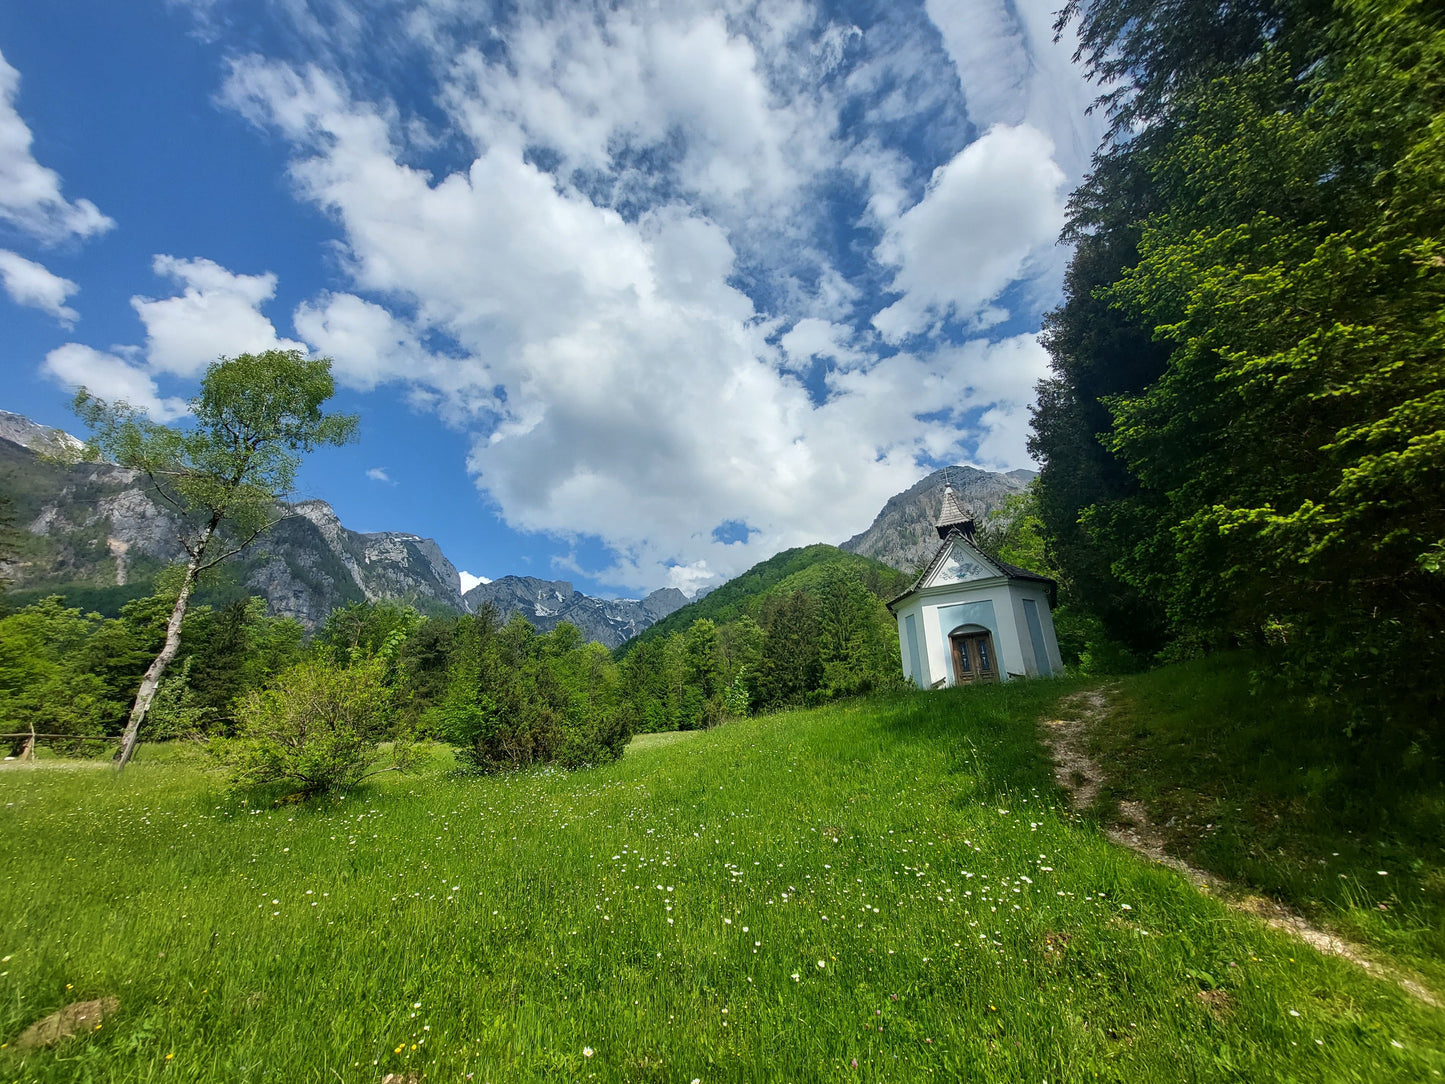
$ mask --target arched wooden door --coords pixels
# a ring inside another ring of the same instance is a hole
[[[955,630],[949,637],[952,653],[956,684],[998,682],[999,676],[996,653],[991,633],[985,629],[974,627]]]

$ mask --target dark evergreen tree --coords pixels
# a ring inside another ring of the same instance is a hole
[[[818,605],[814,598],[800,589],[788,595],[772,599],[763,616],[764,635],[755,698],[760,708],[772,708],[803,703],[811,693],[819,688],[823,675],[823,665],[820,653],[819,618]]]

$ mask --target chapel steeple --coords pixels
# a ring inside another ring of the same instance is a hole
[[[955,529],[961,532],[967,540],[972,541],[974,534],[974,520],[972,514],[964,509],[951,485],[946,482],[941,510],[935,525],[940,539],[944,539]]]

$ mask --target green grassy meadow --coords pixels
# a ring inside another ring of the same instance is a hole
[[[1143,800],[1155,824],[1168,826],[1171,849],[1193,863],[1291,904],[1317,921],[1422,974],[1436,990],[1445,990],[1445,783],[1421,745],[1371,747],[1368,740],[1350,745],[1341,722],[1325,723],[1298,698],[1250,672],[1256,661],[1245,653],[1211,657],[1122,679],[1111,689],[1112,711],[1094,732],[1093,754],[1106,766],[1110,784],[1099,795],[1105,805],[1121,799]]]
[[[1445,1074],[1445,1016],[1344,962],[1320,956],[1194,890],[1180,877],[1113,846],[1059,798],[1033,724],[1073,684],[1037,682],[871,699],[732,723],[712,731],[639,740],[620,762],[595,771],[459,778],[441,751],[422,774],[385,777],[351,796],[305,805],[248,804],[186,759],[141,758],[121,777],[100,768],[50,766],[0,771],[0,1039],[69,1002],[115,994],[122,1006],[99,1030],[45,1052],[0,1051],[0,1080],[379,1082],[388,1072],[427,1081],[1155,1081],[1423,1081]]]

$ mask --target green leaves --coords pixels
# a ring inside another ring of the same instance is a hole
[[[92,430],[91,448],[123,465],[144,471],[163,500],[201,522],[227,520],[244,537],[265,528],[274,516],[274,502],[291,491],[301,454],[321,445],[341,445],[355,438],[357,416],[322,413],[321,406],[335,392],[328,358],[307,358],[298,351],[275,350],[220,359],[208,367],[198,394],[189,400],[190,422],[184,429],[159,425],[125,402],[109,404],[80,389],[73,408]]]
[[[604,646],[583,641],[580,630],[565,622],[549,633],[538,636],[520,615],[499,629],[495,610],[487,606],[482,612],[457,619],[447,658],[448,681],[441,697],[425,716],[427,723],[457,747],[462,761],[480,772],[524,767],[536,763],[576,768],[610,762],[620,756],[633,729],[634,709],[624,694],[618,668]]]
[[[245,547],[280,517],[276,502],[291,490],[300,453],[320,444],[341,444],[353,438],[358,420],[354,416],[322,414],[320,406],[333,392],[329,358],[307,358],[297,351],[274,350],[219,360],[207,368],[199,394],[188,401],[193,422],[187,429],[175,429],[155,423],[124,402],[108,404],[81,388],[74,399],[74,410],[92,429],[91,454],[109,454],[116,462],[144,472],[157,495],[186,519],[179,540],[188,557],[162,647],[142,679],[125,732],[117,766],[123,769],[133,752],[138,734],[163,675],[179,649],[181,629],[191,591],[201,574]],[[218,554],[211,548],[223,523],[234,533]]]
[[[406,744],[397,739],[387,751],[380,748],[381,740],[392,736],[389,724],[390,690],[385,681],[385,663],[378,657],[338,668],[318,656],[284,671],[267,689],[249,692],[239,707],[240,732],[234,740],[218,744],[218,754],[228,763],[234,784],[249,786],[282,783],[296,786],[301,793],[309,795],[349,789],[376,772],[406,766]]]
[[[1169,350],[1162,373],[1112,394],[1080,377],[1091,366],[1125,368],[1073,329],[1058,316],[1049,344],[1062,393],[1041,399],[1044,496],[1056,493],[1076,451],[1059,437],[1056,406],[1070,393],[1108,408],[1102,443],[1126,476],[1100,488],[1080,519],[1123,583],[1164,605],[1174,638],[1207,642],[1270,639],[1269,629],[1291,628],[1286,652],[1298,667],[1359,688],[1362,699],[1407,695],[1439,701],[1445,669],[1445,601],[1434,569],[1445,532],[1438,479],[1445,476],[1445,165],[1445,19],[1437,8],[1412,0],[1345,0],[1328,23],[1299,1],[1274,8],[1280,33],[1261,33],[1253,51],[1222,51],[1152,100],[1154,122],[1134,141],[1108,151],[1075,214],[1133,205],[1140,217],[1100,219],[1106,230],[1136,239],[1135,258],[1094,289],[1093,297],[1146,328]],[[1147,100],[1161,74],[1152,66],[1178,46],[1158,13],[1128,26],[1116,19],[1129,3],[1078,4],[1088,36],[1104,32]],[[1075,262],[1098,246],[1086,239]],[[1129,187],[1147,175],[1147,192]]]

